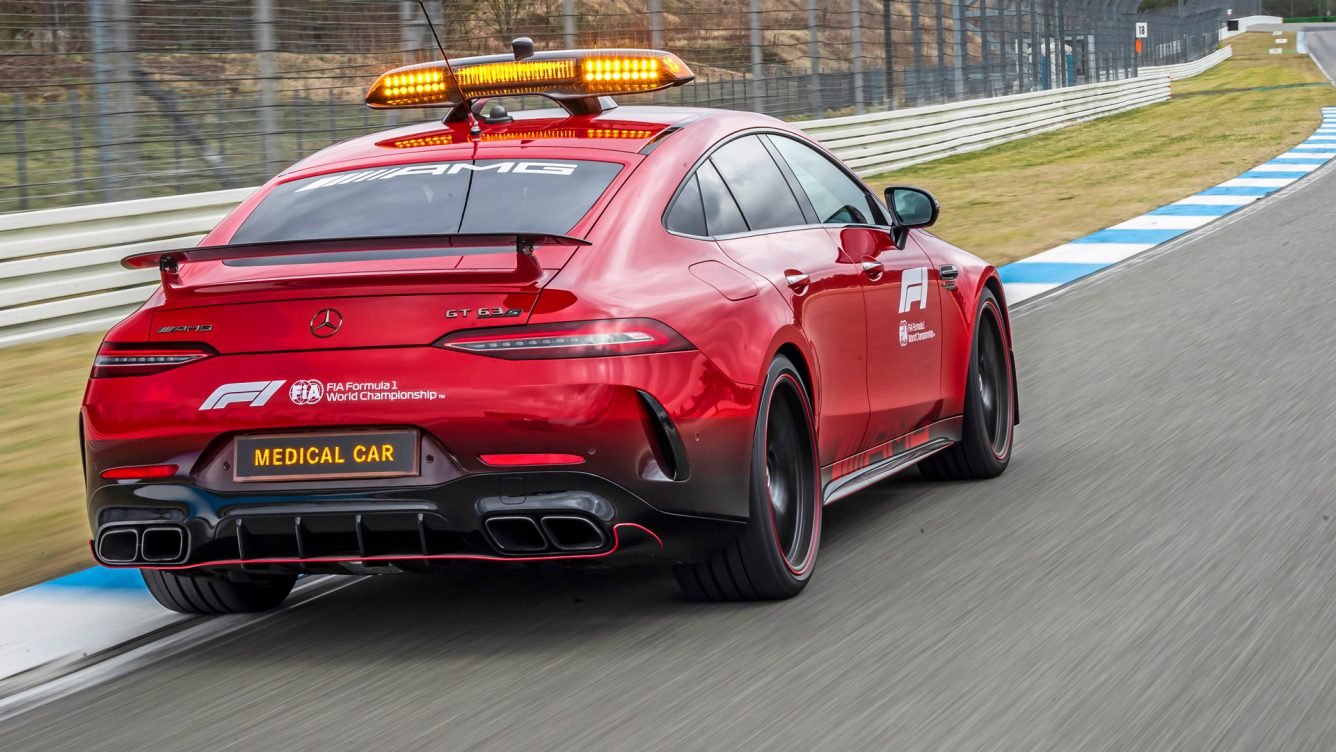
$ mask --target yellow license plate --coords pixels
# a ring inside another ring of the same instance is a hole
[[[419,476],[419,438],[416,430],[403,429],[382,431],[241,436],[234,443],[233,477],[237,481],[319,480]]]

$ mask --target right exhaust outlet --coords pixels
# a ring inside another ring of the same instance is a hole
[[[141,538],[141,555],[145,561],[157,563],[177,562],[184,558],[186,542],[184,530],[179,527],[158,526],[146,528],[143,532]]]
[[[586,517],[573,515],[549,515],[541,518],[540,522],[543,530],[556,548],[563,551],[584,551],[600,549],[606,545],[607,537],[601,527]]]

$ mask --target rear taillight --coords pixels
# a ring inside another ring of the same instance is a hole
[[[507,359],[549,359],[618,356],[687,350],[693,348],[681,335],[662,323],[651,319],[617,319],[469,330],[448,335],[436,344],[441,347],[471,353]]]
[[[217,353],[206,345],[190,343],[154,344],[125,343],[102,343],[95,358],[91,374],[91,378],[99,378],[146,375],[156,373],[210,357]]]

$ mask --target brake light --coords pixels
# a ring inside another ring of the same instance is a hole
[[[178,465],[165,465],[132,466],[113,468],[103,471],[101,477],[108,480],[151,479],[170,477],[177,473]]]
[[[692,349],[692,345],[675,331],[660,322],[650,319],[618,319],[469,330],[448,335],[436,344],[444,348],[505,359],[554,359],[617,356],[679,351]]]
[[[213,356],[217,353],[206,345],[187,343],[151,344],[103,342],[96,354],[90,378],[99,378],[149,375]]]

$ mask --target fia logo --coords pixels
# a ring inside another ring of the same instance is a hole
[[[899,326],[899,340],[900,346],[904,347],[908,344],[909,338],[908,326],[907,322],[902,320]]]
[[[296,405],[309,405],[319,403],[323,397],[323,387],[320,381],[314,380],[297,380],[291,386],[289,392],[290,400]]]
[[[903,314],[911,311],[916,302],[920,310],[926,310],[928,291],[928,267],[918,267],[904,270],[902,274],[899,307],[899,313]],[[902,344],[904,337],[904,327],[902,323]]]

